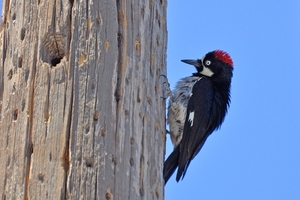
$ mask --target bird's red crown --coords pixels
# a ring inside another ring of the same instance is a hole
[[[215,50],[214,52],[214,56],[219,60],[223,62],[228,64],[233,67],[233,62],[229,54],[221,50]]]

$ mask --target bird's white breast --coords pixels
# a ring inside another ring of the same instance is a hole
[[[175,148],[180,142],[181,141],[184,127],[184,125],[187,113],[186,112],[188,102],[192,94],[192,89],[195,83],[201,79],[201,78],[193,76],[191,77],[187,77],[182,79],[178,82],[177,83],[174,90],[172,91],[172,95],[169,102],[168,111],[168,117],[167,121],[170,126],[170,134],[172,142]],[[188,118],[192,123],[194,118],[192,113],[190,113]]]

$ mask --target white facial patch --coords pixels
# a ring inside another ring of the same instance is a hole
[[[200,73],[206,76],[210,77],[214,74],[209,68],[205,67],[203,67],[203,69]]]
[[[206,76],[210,77],[214,74],[209,68],[205,67],[204,62],[203,64],[204,56],[201,60],[203,68],[203,69],[200,73]]]
[[[191,112],[190,111],[188,120],[191,124],[191,128],[193,126],[194,112],[195,111]]]

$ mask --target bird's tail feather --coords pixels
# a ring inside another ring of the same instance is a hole
[[[163,176],[166,184],[169,179],[172,175],[178,166],[179,152],[179,145],[178,145],[169,156],[164,163]]]

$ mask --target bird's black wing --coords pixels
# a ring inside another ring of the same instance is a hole
[[[207,77],[201,77],[199,81],[197,81],[193,87],[191,96],[188,104],[185,123],[184,126],[183,136],[182,140],[180,144],[180,150],[178,164],[178,170],[176,179],[178,182],[181,177],[183,178],[186,172],[188,166],[190,162],[194,157],[200,150],[205,142],[207,138],[212,132],[210,128],[208,127],[210,122],[210,113],[213,102],[213,97],[214,93],[212,84],[211,80]]]
[[[178,145],[168,157],[164,163],[163,174],[163,176],[165,181],[165,185],[167,183],[169,179],[177,168],[178,166],[179,154],[179,150],[180,146]]]

